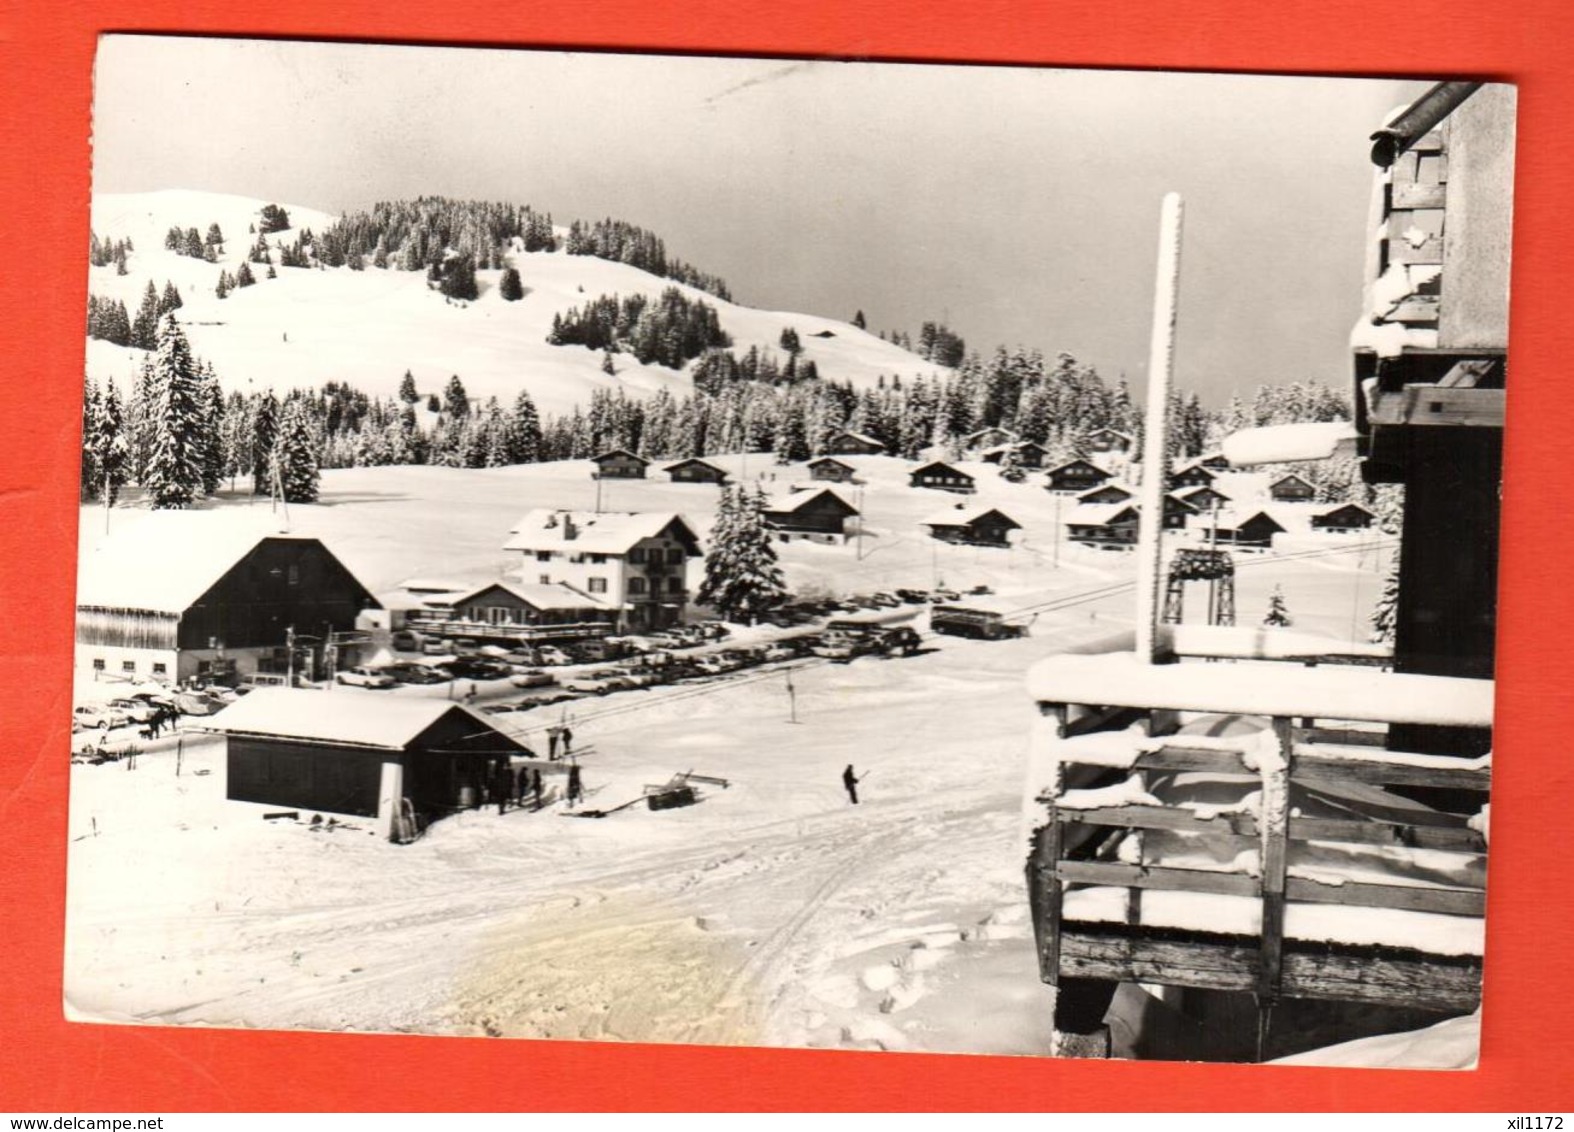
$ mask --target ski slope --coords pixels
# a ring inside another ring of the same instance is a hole
[[[255,264],[256,283],[219,300],[213,292],[222,270],[235,274],[257,237],[248,232],[266,201],[209,193],[171,191],[136,194],[100,194],[94,198],[92,228],[102,239],[133,239],[127,275],[120,277],[114,264],[90,269],[89,292],[122,300],[133,320],[150,278],[159,292],[172,280],[185,301],[178,315],[197,355],[212,362],[226,389],[316,387],[329,380],[347,382],[372,395],[392,396],[406,369],[422,394],[438,392],[457,373],[472,398],[497,397],[506,403],[526,388],[543,412],[562,413],[589,402],[593,389],[623,389],[635,396],[667,389],[678,395],[692,388],[687,374],[617,355],[615,376],[601,373],[601,354],[578,347],[553,347],[545,342],[554,316],[605,294],[656,296],[670,286],[714,306],[739,355],[753,345],[779,354],[781,330],[793,326],[822,377],[872,387],[882,375],[916,376],[944,371],[848,323],[812,315],[751,309],[622,264],[587,256],[516,251],[510,257],[527,291],[522,301],[506,303],[497,292],[502,270],[476,272],[481,294],[475,302],[453,303],[427,285],[424,271],[279,268],[273,281]],[[86,369],[93,378],[128,383],[139,369],[144,352],[88,339]],[[164,250],[164,235],[172,225],[205,232],[216,221],[227,241],[216,265]],[[268,237],[289,244],[303,227],[321,231],[335,219],[327,214],[286,204],[294,228]]]

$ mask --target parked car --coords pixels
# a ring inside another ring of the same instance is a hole
[[[450,678],[446,673],[431,665],[412,662],[402,662],[384,666],[382,671],[393,678],[404,683],[415,685],[428,685],[446,682]]]
[[[907,588],[895,590],[896,595],[904,602],[910,604],[923,604],[929,600],[928,592]]]
[[[453,640],[452,652],[459,657],[476,657],[484,655],[485,646],[475,638],[460,637]]]
[[[411,630],[400,630],[393,633],[391,639],[391,645],[395,650],[413,652],[421,650],[423,643],[423,635]]]
[[[454,642],[450,639],[431,636],[424,636],[421,642],[420,651],[425,655],[448,655],[454,653]]]
[[[484,680],[500,679],[511,675],[511,669],[506,665],[478,657],[460,656],[442,665],[455,679]]]
[[[590,694],[605,694],[623,687],[631,686],[616,677],[593,672],[575,675],[564,680],[561,685],[568,691]]]
[[[538,649],[539,663],[545,665],[567,665],[574,662],[569,655],[561,649],[555,646],[548,645]]]
[[[516,687],[525,688],[548,686],[557,683],[556,677],[549,673],[540,669],[528,669],[515,673],[510,679],[510,683]]]
[[[203,716],[214,714],[225,706],[224,703],[203,692],[188,691],[179,693],[174,698],[174,706],[181,714]]]
[[[777,642],[765,647],[761,659],[766,663],[792,659],[800,655],[797,649],[785,642]]]
[[[971,588],[968,592],[971,595],[980,596],[991,595],[994,593],[993,588],[985,584],[979,584]]]
[[[140,698],[123,697],[111,700],[108,706],[110,710],[117,711],[126,716],[129,721],[139,723],[148,723],[159,713],[159,706]]]
[[[376,689],[391,689],[399,682],[378,668],[367,666],[360,666],[338,672],[336,679],[341,684]]]
[[[105,705],[80,705],[73,709],[73,727],[106,729],[125,726],[131,723],[131,719],[123,712]]]
[[[882,592],[871,595],[870,601],[875,608],[896,608],[902,603],[894,594]]]
[[[960,600],[960,594],[953,590],[941,588],[932,592],[928,600],[934,604],[938,604],[946,602],[954,602]]]

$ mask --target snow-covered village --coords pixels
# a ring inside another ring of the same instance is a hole
[[[1244,78],[1216,103],[1248,118],[1255,90],[1328,124],[1193,176],[1184,137],[1047,174],[1032,150],[1011,149],[1040,185],[977,205],[1013,237],[968,235],[993,273],[966,298],[945,255],[839,279],[810,232],[780,274],[809,280],[790,310],[767,255],[708,256],[639,209],[638,169],[558,169],[534,205],[530,162],[514,165],[515,194],[490,196],[453,164],[515,161],[455,132],[428,187],[370,173],[311,198],[209,178],[153,187],[104,175],[135,115],[116,116],[117,74],[148,75],[157,38],[111,37],[100,60],[89,276],[70,791],[65,1000],[69,1018],[91,1022],[1074,1057],[1454,1068],[1474,1065],[1480,1032],[1515,90],[1501,85]],[[834,131],[734,105],[800,83],[849,81],[852,112],[898,133],[931,70],[966,92],[971,69],[830,65],[603,57],[593,66],[728,95],[725,112],[793,136],[801,166]],[[1257,232],[1224,249],[1222,187],[1237,178],[1294,178],[1326,206],[1297,234],[1268,201]],[[1115,132],[1145,78],[1104,74],[1086,99],[1020,72],[996,78]],[[752,248],[730,201],[758,191],[749,174],[715,171],[681,212],[714,212],[718,242]],[[1106,252],[1046,260],[1016,217],[1060,209],[1065,230],[1103,226]],[[876,197],[909,195],[947,226],[945,188],[875,183],[835,223],[878,227]],[[531,54],[400,48],[387,74],[429,56],[532,72]],[[264,75],[296,48],[234,43],[213,59]],[[1122,214],[1099,196],[1129,168],[1154,179]],[[1087,315],[1034,316],[1025,279]],[[387,50],[316,44],[305,69]],[[1231,257],[1249,264],[1240,303],[1217,297]],[[1297,298],[1327,273],[1330,314]],[[609,178],[632,205],[609,216]],[[172,61],[219,48],[185,40]]]

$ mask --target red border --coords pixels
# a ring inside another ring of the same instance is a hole
[[[500,3],[459,0],[410,12],[379,2],[148,0],[31,7],[0,15],[0,88],[9,94],[0,149],[0,356],[4,357],[6,440],[0,460],[0,593],[11,607],[0,685],[0,957],[0,1001],[7,1054],[0,1058],[0,1109],[45,1111],[588,1108],[1352,1109],[1549,1111],[1568,1106],[1574,1009],[1567,808],[1561,797],[1574,792],[1570,755],[1550,737],[1569,730],[1574,680],[1560,630],[1574,620],[1565,564],[1574,558],[1574,535],[1558,514],[1568,479],[1570,415],[1559,362],[1574,353],[1564,297],[1574,168],[1568,140],[1573,25],[1567,0],[1386,5],[1360,0],[1266,6],[1258,0],[1040,4],[979,0],[966,4],[722,0]],[[1516,366],[1508,454],[1498,777],[1482,1068],[1461,1074],[1058,1062],[1028,1059],[506,1042],[66,1025],[60,1012],[66,772],[77,443],[88,230],[90,81],[95,34],[106,29],[767,54],[1384,75],[1500,77],[1521,83],[1513,335]]]

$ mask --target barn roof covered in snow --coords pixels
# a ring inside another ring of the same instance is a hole
[[[79,559],[77,605],[110,609],[132,609],[181,615],[264,540],[285,540],[322,545],[320,539],[270,530],[271,519],[259,521],[255,515],[236,515],[218,511],[152,511],[106,538]]]
[[[792,513],[818,500],[823,496],[829,496],[850,515],[858,513],[856,508],[828,486],[794,490],[782,495],[769,497],[764,510],[769,512]]]
[[[1116,502],[1105,504],[1078,504],[1067,512],[1064,521],[1065,525],[1088,526],[1099,526],[1108,525],[1129,512],[1134,520],[1137,514],[1137,506],[1128,502]]]
[[[466,717],[465,723],[476,731],[494,731],[502,739],[507,738],[494,722],[461,704],[441,699],[408,697],[355,690],[328,692],[308,689],[260,688],[202,721],[201,728],[235,734],[270,736],[393,750],[402,749],[445,716],[457,712]]]
[[[543,509],[528,511],[513,527],[503,549],[524,551],[557,550],[573,552],[623,554],[641,541],[667,534],[683,543],[691,556],[699,555],[699,540],[693,528],[683,516],[673,512],[604,513]]]
[[[1015,529],[1022,525],[997,508],[987,505],[975,505],[965,507],[947,509],[933,514],[920,521],[923,525],[934,526],[968,526],[993,514]]]

